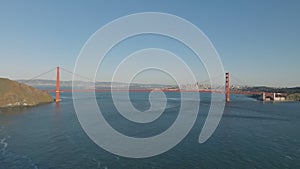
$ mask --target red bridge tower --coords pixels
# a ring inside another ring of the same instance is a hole
[[[225,79],[226,77],[225,82],[225,92],[226,102],[229,102],[230,100],[230,83],[229,78],[230,80],[229,73],[230,72],[226,72]]]
[[[57,70],[56,83],[56,96],[55,100],[56,102],[60,102],[61,101],[60,96],[60,70],[59,66],[55,69]]]

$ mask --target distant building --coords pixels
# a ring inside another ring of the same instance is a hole
[[[267,93],[263,92],[262,95],[262,100],[265,101],[285,101],[287,96],[287,94],[285,93]]]
[[[286,100],[287,94],[279,93],[274,93],[273,96],[273,100],[276,101],[285,101]]]

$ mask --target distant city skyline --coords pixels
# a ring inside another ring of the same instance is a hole
[[[139,12],[161,12],[176,15],[191,22],[204,32],[214,45],[223,63],[224,69],[246,85],[286,87],[300,86],[299,74],[300,70],[300,47],[300,19],[300,1],[285,1],[274,0],[258,1],[192,1],[166,0],[142,1],[138,0],[126,1],[117,0],[107,1],[73,1],[69,0],[61,1],[41,1],[33,0],[25,1],[5,0],[0,2],[0,56],[1,60],[0,69],[0,77],[6,77],[12,79],[28,79],[58,65],[73,70],[78,55],[84,44],[93,33],[106,24],[120,17]],[[120,44],[108,57],[98,71],[97,81],[108,81],[111,70],[122,57],[132,52],[149,46],[172,50],[190,65],[192,69],[199,71],[195,78],[200,82],[208,79],[203,65],[194,62],[192,54],[178,43],[167,38],[155,36],[146,36],[128,39],[126,44]],[[163,84],[172,83],[172,78],[157,72],[153,71],[144,73],[142,77],[137,77],[135,82]],[[62,75],[63,80],[70,80],[72,76]],[[51,79],[55,77],[54,73],[44,77]],[[234,84],[237,80],[232,78]]]

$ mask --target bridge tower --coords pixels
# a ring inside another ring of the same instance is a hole
[[[56,69],[57,72],[55,73],[57,73],[56,78],[56,96],[55,100],[56,102],[60,102],[61,101],[60,96],[60,70],[59,65]]]
[[[226,72],[225,77],[225,92],[226,102],[229,102],[230,100],[230,79],[229,72]]]

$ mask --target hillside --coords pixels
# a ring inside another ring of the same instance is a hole
[[[46,103],[53,102],[53,100],[52,96],[47,93],[24,84],[4,78],[0,78],[0,107],[4,107],[25,106],[34,106],[42,103]]]
[[[257,86],[253,87],[247,87],[243,88],[243,90],[248,91],[260,91],[267,92],[282,93],[286,93],[291,94],[296,93],[300,93],[300,87],[281,88],[277,88],[264,86]]]

